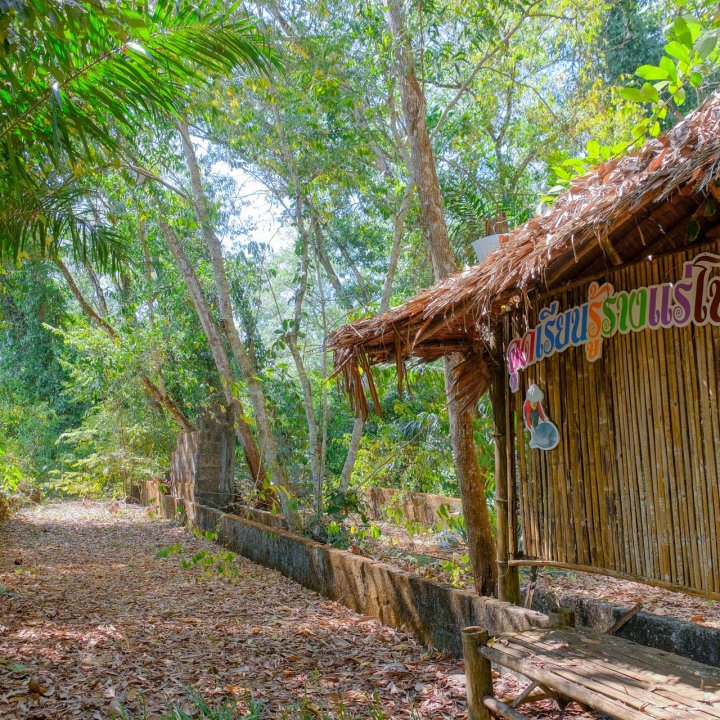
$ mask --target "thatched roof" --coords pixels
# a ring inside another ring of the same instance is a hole
[[[501,238],[501,245],[479,264],[446,279],[385,314],[343,325],[329,336],[328,345],[334,351],[336,373],[342,374],[357,412],[368,412],[357,367],[364,367],[367,377],[372,364],[395,361],[402,381],[404,360],[412,356],[426,362],[455,352],[479,357],[486,353],[490,327],[500,314],[528,299],[551,290],[559,290],[580,278],[586,279],[647,256],[660,254],[712,235],[718,223],[717,215],[703,204],[709,196],[720,200],[720,192],[714,183],[720,174],[720,93],[713,94],[704,105],[659,138],[650,140],[637,152],[607,162],[574,182],[547,211],[533,218]],[[375,393],[370,379],[370,396]]]

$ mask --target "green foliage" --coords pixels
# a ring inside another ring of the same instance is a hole
[[[0,274],[0,445],[6,461],[53,492],[118,494],[141,480],[164,474],[179,426],[144,382],[149,381],[193,423],[204,409],[226,399],[213,354],[160,227],[172,226],[195,272],[225,350],[230,350],[220,324],[215,275],[188,191],[191,181],[173,123],[186,114],[199,155],[208,216],[222,244],[234,318],[265,395],[280,459],[303,509],[313,503],[318,472],[327,519],[313,512],[312,521],[336,543],[358,542],[377,533],[359,503],[360,488],[376,485],[457,496],[442,367],[436,363],[409,369],[410,392],[398,393],[395,368],[373,370],[383,412],[367,421],[348,492],[339,492],[353,421],[346,400],[331,381],[332,361],[324,347],[325,337],[340,322],[376,313],[386,283],[394,305],[433,283],[432,266],[419,221],[418,198],[406,192],[411,171],[386,16],[378,5],[352,12],[341,2],[273,4],[263,36],[239,6],[212,1],[117,5],[18,0],[0,21],[0,59],[6,88],[0,91],[0,193],[0,244],[3,256],[24,261]],[[511,228],[529,217],[553,167],[559,190],[590,164],[601,162],[667,125],[710,91],[716,81],[717,21],[708,2],[573,1],[500,4],[453,2],[409,5],[410,28],[454,250],[461,265],[475,262],[469,244],[504,216]],[[492,506],[494,449],[489,403],[483,399],[473,426],[489,505]],[[91,320],[51,264],[27,257],[61,255],[95,320]],[[241,449],[237,451],[238,492],[249,502],[271,496],[249,477]],[[246,380],[231,358],[232,393],[243,402],[246,423],[258,435]],[[256,197],[273,222],[270,231],[249,214]],[[213,573],[224,564],[209,554],[187,562]],[[388,259],[393,248],[399,249],[396,273],[388,278]],[[623,93],[619,87],[639,65],[638,82]],[[452,532],[463,534],[460,518],[442,518]],[[319,441],[312,448],[309,418],[314,420]],[[354,513],[361,519],[354,531],[346,523]]]
[[[178,543],[159,549],[156,554],[156,559],[166,559],[173,556],[180,556],[180,566],[185,570],[200,569],[204,578],[219,577],[230,583],[236,583],[242,575],[238,562],[238,554],[227,550],[219,550],[216,554],[207,549],[202,549],[197,552],[192,552]],[[207,530],[203,531],[197,528],[193,527],[191,532],[195,538],[210,542],[216,542],[218,538],[217,532]]]
[[[326,500],[325,511],[334,521],[341,522],[345,520],[351,514],[358,514],[364,523],[368,523],[368,518],[366,514],[366,507],[357,490],[351,489],[345,492],[340,489],[337,489],[329,494]]]
[[[444,560],[440,561],[440,565],[444,571],[448,574],[449,583],[454,587],[464,587],[472,576],[472,572],[470,566],[469,554],[463,554],[458,561],[450,560]]]
[[[12,493],[16,493],[23,478],[23,474],[19,466],[0,448],[0,491]]]
[[[188,689],[188,701],[181,705],[175,704],[161,720],[261,720],[265,706],[249,697],[240,701],[230,698],[218,703],[210,703],[193,689]],[[369,705],[366,711],[359,715],[341,705],[333,712],[324,712],[306,695],[300,702],[282,710],[281,720],[361,720],[383,720],[386,716],[377,696]],[[145,713],[136,714],[122,707],[115,716],[123,720],[150,720]],[[248,708],[240,710],[239,706]]]
[[[184,548],[178,543],[176,543],[171,546],[158,550],[156,554],[156,559],[162,559],[167,558],[173,555],[179,554],[184,552]]]
[[[587,141],[585,157],[564,159],[563,163],[552,167],[556,183],[543,200],[551,202],[554,196],[566,188],[573,178],[583,174],[596,165],[611,158],[618,157],[638,147],[649,138],[656,137],[701,103],[720,83],[720,16],[717,12],[717,4],[711,0],[672,0],[676,13],[669,24],[665,43],[655,63],[645,62],[635,66],[634,75],[640,80],[619,88],[619,97],[640,117],[633,124],[626,136],[611,144],[603,145],[594,140]],[[626,79],[621,74],[618,79]]]
[[[221,703],[211,704],[193,689],[188,689],[188,701],[180,705],[176,703],[162,720],[260,720],[263,708],[262,704],[250,700],[247,704],[249,708],[247,712],[238,710],[238,704],[236,700],[228,699]],[[122,720],[146,720],[146,713],[135,714],[123,708],[118,711],[116,716]]]
[[[640,64],[657,64],[662,54],[663,39],[662,19],[658,10],[658,4],[645,2],[638,0],[620,0],[611,5],[601,34],[598,41],[604,56],[604,62],[600,69],[606,83],[613,85],[632,75]]]
[[[452,512],[450,506],[447,504],[441,504],[437,511],[437,514],[444,526],[450,531],[457,534],[465,541],[467,541],[467,530],[465,520],[461,513]]]

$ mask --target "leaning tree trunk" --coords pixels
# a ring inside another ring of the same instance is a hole
[[[272,482],[276,489],[288,523],[293,529],[299,525],[299,518],[288,476],[280,460],[276,441],[273,433],[264,390],[252,358],[246,349],[239,334],[233,315],[232,303],[222,250],[222,244],[213,227],[208,214],[207,203],[202,186],[199,166],[186,123],[180,122],[178,127],[191,180],[194,208],[205,244],[209,253],[214,272],[218,303],[224,331],[229,343],[232,354],[247,385],[248,393],[253,409],[261,446],[271,473]]]
[[[303,395],[303,402],[308,428],[308,434],[311,470],[313,478],[314,498],[314,509],[318,520],[322,510],[323,479],[322,462],[322,445],[320,441],[313,403],[312,387],[298,343],[304,298],[307,290],[309,257],[308,238],[302,218],[302,204],[296,199],[296,213],[300,219],[298,227],[302,242],[302,254],[300,264],[300,281],[294,303],[294,311],[291,329],[286,333],[285,337],[296,367]]]
[[[233,409],[233,413],[236,433],[241,445],[251,476],[256,483],[262,485],[265,473],[258,448],[251,430],[246,421],[244,409],[240,400],[233,393],[234,378],[228,357],[219,331],[216,326],[196,275],[174,230],[163,220],[159,218],[158,223],[190,296],[193,306],[200,321],[216,366],[226,400]]]
[[[389,9],[390,26],[395,45],[395,57],[405,120],[411,151],[411,174],[416,184],[420,204],[423,232],[431,254],[435,278],[439,282],[458,269],[450,243],[444,216],[442,199],[430,137],[425,119],[425,98],[417,78],[402,0],[390,0]],[[457,403],[451,399],[450,388],[453,368],[462,360],[461,356],[453,355],[445,359],[445,383],[449,401],[450,436],[459,482],[468,535],[469,552],[476,586],[479,593],[486,595],[494,593],[496,578],[495,549],[485,495],[486,481],[479,467],[473,433],[471,411],[461,411]]]

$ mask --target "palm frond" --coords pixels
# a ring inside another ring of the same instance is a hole
[[[0,225],[0,256],[7,257],[33,246],[36,251],[48,252],[65,237],[84,254],[92,244],[109,240],[111,234],[83,216],[61,218],[61,211],[75,212],[82,204],[79,194],[83,185],[74,185],[72,193],[59,202],[56,187],[44,185],[47,177],[83,163],[98,164],[105,155],[121,156],[123,146],[149,124],[185,113],[194,89],[241,66],[255,72],[267,73],[279,62],[253,19],[246,16],[238,3],[225,3],[219,0],[159,0],[150,11],[144,4],[127,2],[109,4],[94,0],[71,2],[56,0],[14,0],[8,3],[8,21],[0,27],[0,191],[10,201],[3,210]],[[98,249],[92,252],[109,257],[113,253]],[[16,219],[9,218],[10,211],[19,213]],[[41,231],[48,231],[48,238],[41,239]]]
[[[65,183],[43,189],[26,187],[24,192],[10,196],[0,209],[0,263],[7,261],[13,262],[22,257],[31,255],[51,258],[57,256],[63,244],[68,244],[73,259],[79,263],[88,263],[114,272],[125,258],[122,241],[110,222],[98,212],[96,189],[83,184],[70,181]]]

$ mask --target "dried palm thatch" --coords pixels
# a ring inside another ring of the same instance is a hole
[[[455,374],[455,395],[468,406],[487,385],[468,376],[476,372],[486,377],[493,326],[500,315],[546,293],[566,288],[649,256],[657,256],[694,243],[700,244],[720,235],[714,206],[720,195],[716,182],[720,173],[720,93],[715,93],[699,108],[665,134],[646,143],[639,151],[607,162],[575,181],[548,210],[501,237],[500,246],[480,264],[450,277],[379,317],[363,319],[341,326],[328,337],[328,347],[334,351],[335,372],[341,379],[357,413],[366,416],[368,409],[362,378],[376,407],[378,403],[370,372],[371,365],[394,361],[398,367],[399,385],[403,382],[405,361],[412,356],[424,362],[459,352],[471,361]]]

